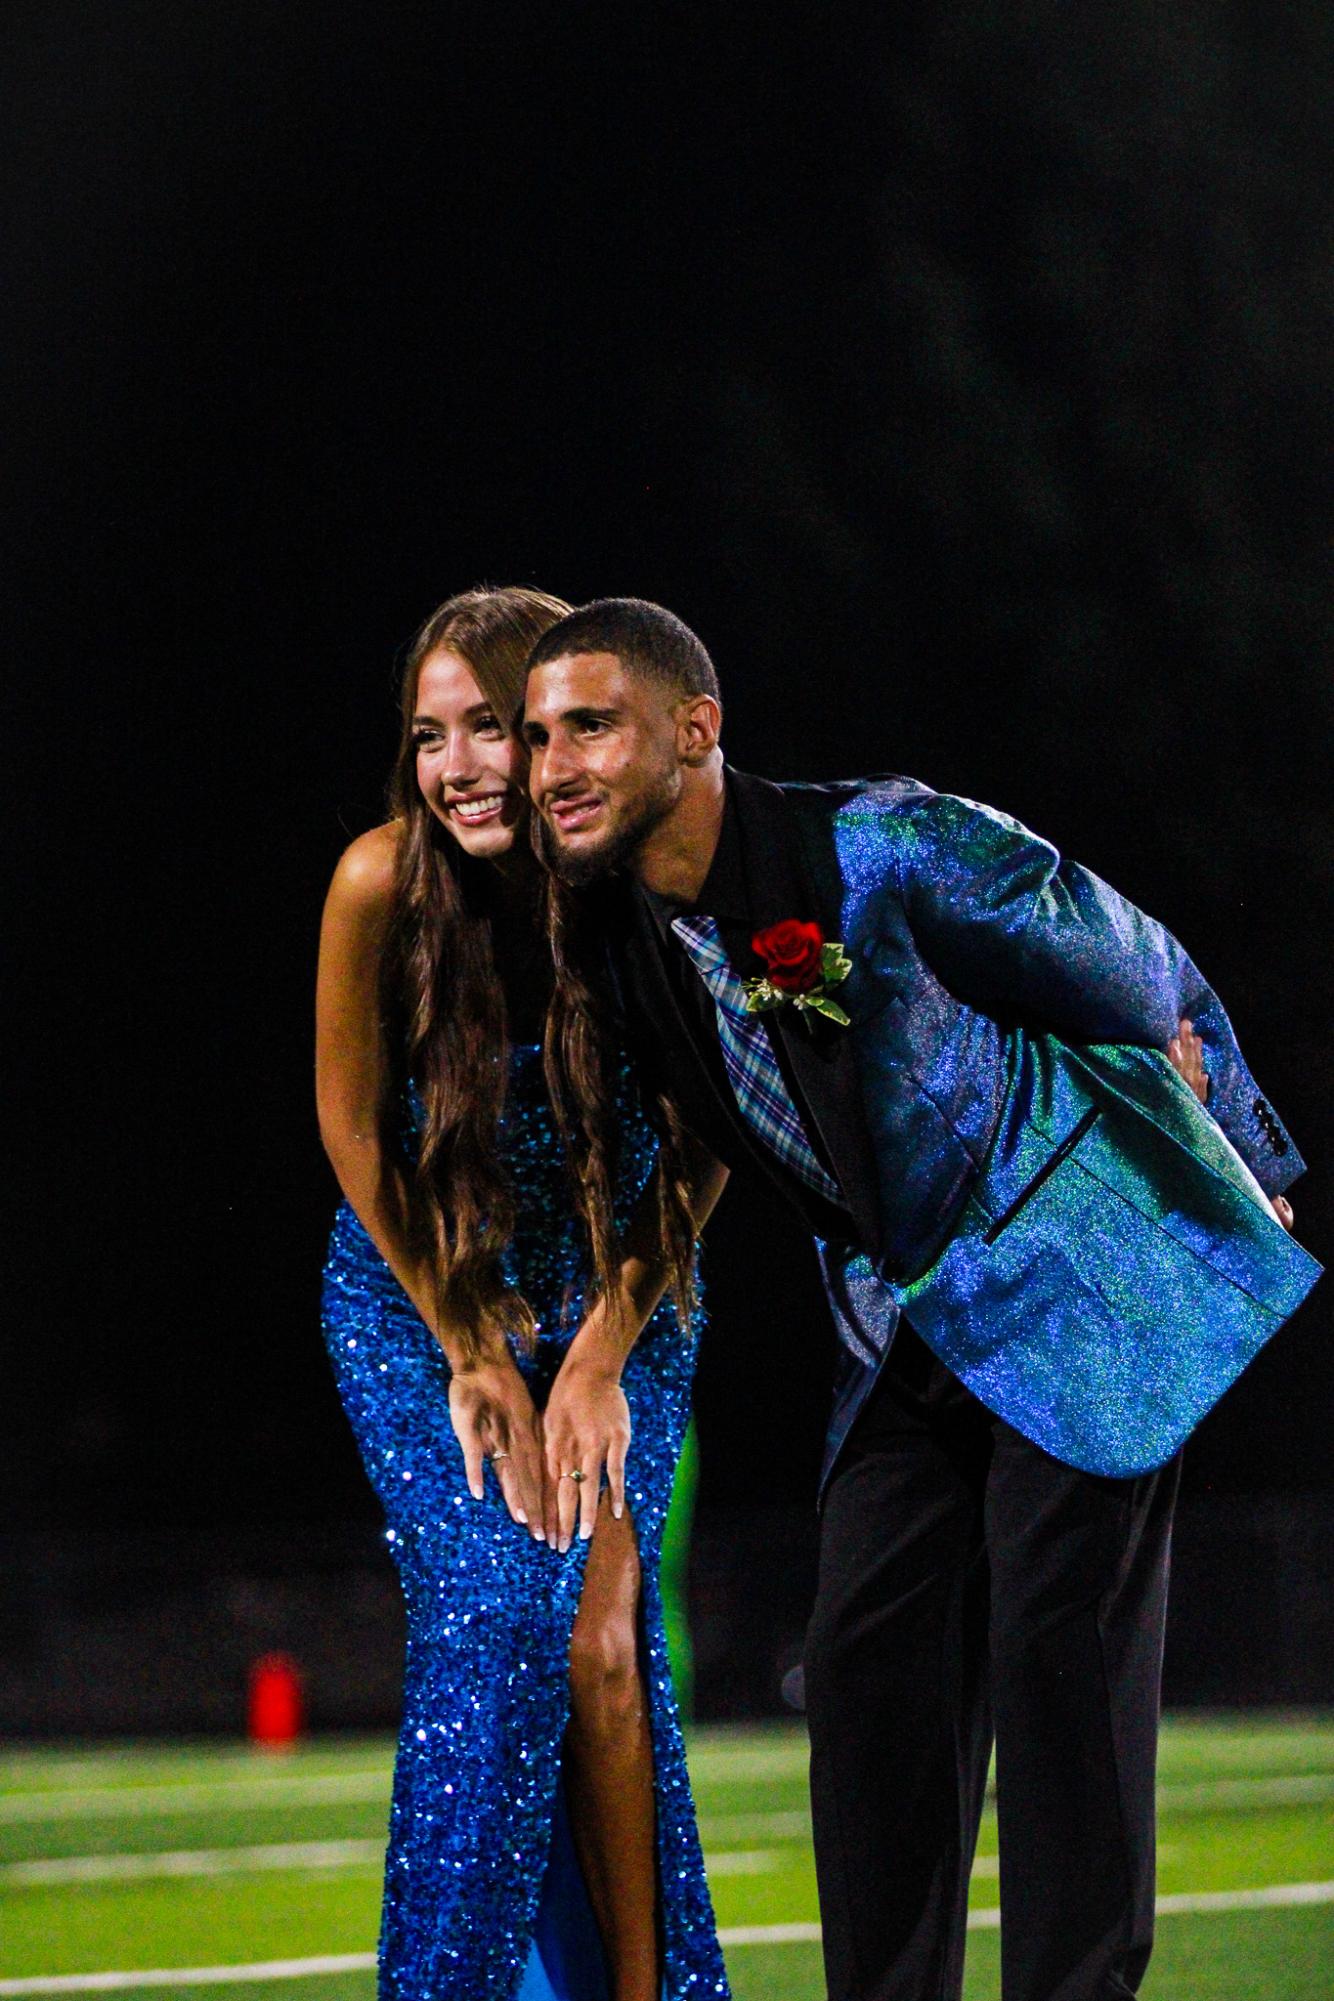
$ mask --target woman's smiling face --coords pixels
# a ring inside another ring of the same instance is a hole
[[[413,722],[417,782],[427,806],[467,853],[479,859],[496,860],[511,849],[528,809],[526,750],[483,692],[469,664],[458,654],[443,646],[427,656],[419,671]]]

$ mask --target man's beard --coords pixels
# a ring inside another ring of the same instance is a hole
[[[625,867],[646,838],[673,808],[680,790],[675,771],[663,775],[638,801],[622,823],[600,841],[576,852],[563,848],[546,818],[536,814],[540,857],[561,882],[570,887],[581,888]]]

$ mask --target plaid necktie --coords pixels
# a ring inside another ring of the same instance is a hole
[[[746,1010],[744,985],[732,969],[713,917],[673,918],[671,927],[685,948],[714,1001],[724,1065],[741,1112],[763,1140],[803,1182],[835,1202],[843,1200],[838,1184],[823,1168],[813,1152],[783,1078],[767,1033],[760,1019]]]

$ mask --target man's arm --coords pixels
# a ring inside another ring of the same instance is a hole
[[[1210,1080],[1209,1110],[1271,1198],[1290,1186],[1305,1166],[1294,1144],[1248,1071],[1223,1005],[1173,935],[1091,872],[1062,858],[1052,846],[1004,814],[947,795],[928,795],[905,812],[900,857],[900,890],[914,937],[930,968],[961,1000],[1043,1026],[1072,1041],[1133,1043],[1164,1050],[1185,1016],[1203,1042]]]

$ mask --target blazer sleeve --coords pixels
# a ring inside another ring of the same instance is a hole
[[[1268,1195],[1281,1193],[1305,1167],[1293,1141],[1259,1089],[1242,1056],[1231,1025],[1219,999],[1172,934],[1090,871],[1061,857],[1055,848],[1010,817],[966,800],[929,793],[902,817],[899,886],[913,937],[928,966],[958,997],[981,1009],[1042,1026],[1073,1042],[1124,1042],[1164,1049],[1183,1015],[1191,1019],[1204,1044],[1211,1083],[1207,1108]]]

